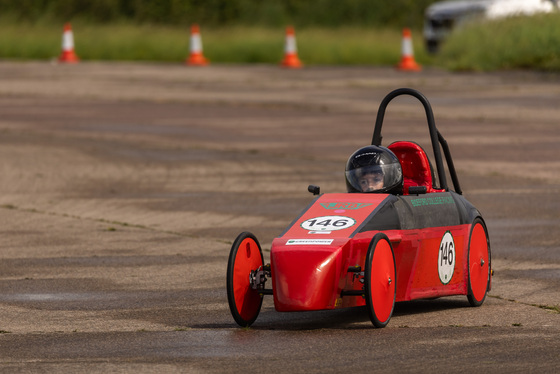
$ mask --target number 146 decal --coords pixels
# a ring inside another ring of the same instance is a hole
[[[332,231],[345,229],[353,226],[356,222],[353,218],[342,216],[322,216],[309,219],[301,223],[301,227],[307,230],[314,231]]]
[[[455,264],[455,245],[453,237],[451,232],[447,231],[442,238],[439,249],[438,260],[438,270],[440,281],[444,284],[448,284],[453,276]]]

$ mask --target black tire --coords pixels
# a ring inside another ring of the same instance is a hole
[[[468,291],[467,296],[470,306],[477,307],[482,305],[485,299],[491,283],[491,252],[487,229],[482,219],[478,217],[473,222],[469,236],[468,253]]]
[[[263,258],[261,246],[255,236],[248,232],[243,232],[237,237],[232,246],[228,260],[227,277],[227,292],[229,308],[234,319],[239,326],[244,327],[250,326],[257,318],[261,308],[263,297],[258,291],[251,288],[250,281],[250,272],[263,266]]]

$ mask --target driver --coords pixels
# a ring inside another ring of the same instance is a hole
[[[346,181],[348,192],[364,192],[385,193],[398,194],[402,193],[403,180],[402,169],[399,160],[392,151],[385,147],[371,145],[359,149],[351,155],[346,165]]]
[[[362,192],[373,192],[382,189],[383,185],[384,175],[381,169],[377,169],[369,168],[372,170],[364,170],[358,177],[358,183]]]

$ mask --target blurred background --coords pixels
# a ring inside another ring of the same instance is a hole
[[[401,0],[309,0],[99,0],[86,2],[79,0],[0,0],[0,59],[39,60],[56,58],[60,50],[63,25],[70,21],[73,29],[76,52],[82,60],[105,60],[183,62],[189,50],[189,33],[191,24],[199,24],[205,56],[214,63],[277,63],[282,58],[285,26],[294,25],[299,55],[305,65],[393,65],[400,59],[403,28],[411,28],[415,56],[418,63],[454,70],[536,69],[560,71],[560,35],[558,27],[560,16],[553,0],[473,0],[469,1]],[[437,49],[432,46],[434,32],[444,43],[437,42]],[[523,11],[508,10],[516,2]],[[530,11],[540,7],[547,11],[539,12]]]

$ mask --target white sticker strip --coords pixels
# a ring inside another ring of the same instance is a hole
[[[328,245],[332,244],[333,240],[334,239],[291,239],[287,240],[286,245]]]

